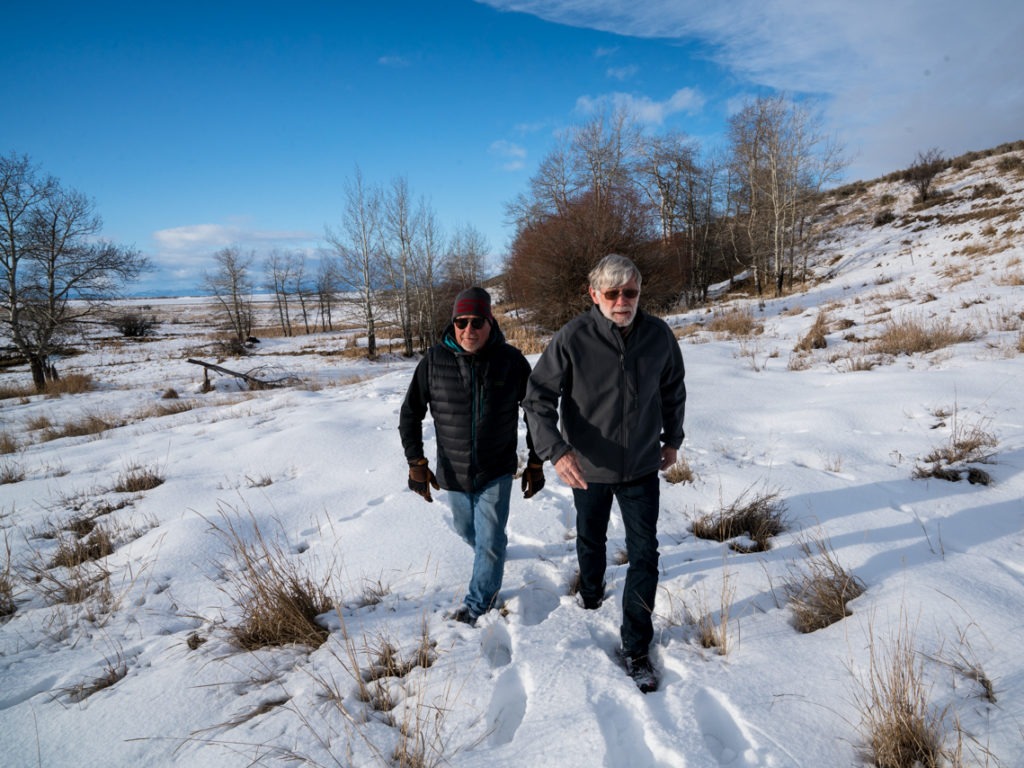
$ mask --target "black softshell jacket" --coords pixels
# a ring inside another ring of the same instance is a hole
[[[524,397],[531,368],[519,350],[506,343],[499,327],[494,322],[486,347],[476,354],[468,354],[455,343],[453,328],[450,324],[444,334],[442,342],[431,347],[419,362],[400,411],[399,429],[406,459],[424,457],[422,422],[429,407],[434,423],[437,446],[437,454],[434,469],[439,485],[447,491],[476,492],[499,477],[515,473],[518,467],[517,444],[520,403]],[[527,443],[532,460],[539,462],[532,450],[529,433]]]
[[[523,405],[535,448],[541,458],[553,462],[574,448],[586,481],[611,484],[631,481],[659,470],[662,443],[678,449],[684,438],[683,422],[686,395],[682,354],[670,327],[661,318],[638,311],[631,330],[625,337],[595,304],[590,311],[571,320],[557,332],[535,366]]]

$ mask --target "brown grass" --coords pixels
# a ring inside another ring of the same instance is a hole
[[[317,648],[327,639],[328,631],[316,621],[317,616],[331,610],[333,602],[328,592],[328,584],[321,585],[303,573],[278,543],[268,541],[250,513],[251,531],[248,536],[222,507],[222,523],[211,523],[212,529],[227,545],[237,567],[230,574],[236,604],[241,609],[241,622],[231,629],[235,641],[247,650],[295,643]]]
[[[692,483],[696,480],[694,474],[688,463],[686,457],[680,454],[677,459],[676,463],[669,467],[663,474],[666,481],[673,484],[686,483]]]
[[[65,375],[57,380],[47,382],[46,387],[45,394],[50,397],[57,397],[63,395],[79,394],[90,391],[94,388],[94,382],[91,376],[87,374],[73,373]]]
[[[786,588],[790,606],[794,614],[794,623],[799,632],[808,633],[827,627],[850,615],[847,603],[864,593],[865,585],[840,565],[829,543],[820,538],[810,543],[804,542],[799,546],[807,558],[803,563],[792,568],[792,576]]]
[[[729,619],[735,598],[736,587],[733,583],[731,574],[723,568],[722,579],[717,616],[709,607],[710,599],[705,593],[698,591],[698,607],[695,621],[698,641],[703,648],[716,649],[719,654],[724,656],[728,654],[729,648]]]
[[[102,673],[98,676],[85,681],[64,690],[73,703],[79,703],[96,693],[112,686],[127,676],[128,668],[126,660],[119,653],[113,660],[107,659]]]
[[[99,560],[111,554],[115,551],[114,537],[108,527],[96,525],[86,537],[70,536],[58,536],[58,550],[52,558],[49,565],[50,568],[64,568],[73,569],[87,562]]]
[[[979,337],[979,333],[968,326],[960,328],[954,326],[949,318],[936,319],[928,321],[909,316],[894,318],[887,321],[881,333],[870,345],[870,350],[876,353],[896,356],[932,352],[959,343],[971,341]]]
[[[18,450],[18,441],[6,431],[0,431],[0,455],[8,455],[14,453]]]
[[[529,328],[519,323],[514,323],[506,328],[506,319],[499,321],[508,342],[526,355],[537,354],[543,352],[547,345],[548,337],[539,335],[537,331]]]
[[[1018,269],[1016,270],[1008,271],[994,280],[997,285],[1015,287],[1024,286],[1024,271]]]
[[[705,326],[707,330],[717,333],[723,333],[731,337],[747,337],[763,333],[764,328],[763,324],[755,319],[752,309],[747,307],[720,310],[716,310]]]
[[[147,491],[157,487],[164,483],[165,478],[161,470],[157,467],[147,467],[133,460],[123,469],[113,487],[114,492],[127,493],[135,493]]]
[[[17,483],[23,481],[26,475],[24,470],[21,465],[11,461],[5,461],[0,464],[0,485],[11,484]]]
[[[0,568],[0,623],[15,613],[17,609],[15,597],[15,579],[12,571],[10,543],[5,530],[4,535],[2,556],[3,554],[2,568]]]
[[[78,437],[99,435],[108,430],[123,426],[127,422],[110,414],[93,413],[84,415],[76,420],[70,421],[58,427],[51,427],[42,431],[40,438],[41,442],[46,442],[67,437]]]
[[[794,349],[794,352],[808,352],[814,349],[825,349],[827,345],[826,335],[828,331],[828,318],[826,312],[822,311],[817,314],[814,322],[808,332],[797,344]]]
[[[991,419],[982,419],[976,422],[966,421],[959,417],[958,409],[954,409],[949,440],[946,445],[937,447],[921,459],[924,464],[917,464],[914,473],[915,478],[933,477],[957,482],[964,473],[972,484],[991,484],[991,479],[988,474],[976,468],[967,468],[963,465],[971,463],[989,463],[999,444],[998,439],[988,428]]]
[[[886,646],[880,648],[872,638],[869,670],[857,702],[862,719],[861,725],[872,764],[880,768],[938,768],[946,764],[942,741],[944,712],[936,712],[929,702],[921,660],[913,647],[914,637],[904,618],[894,635],[889,638]]]
[[[729,547],[739,552],[767,551],[771,545],[771,538],[786,530],[785,507],[778,491],[765,491],[748,496],[751,489],[747,489],[731,504],[715,512],[703,515],[694,521],[691,527],[693,534],[699,538],[724,542],[743,536],[748,536],[752,543],[731,542]]]

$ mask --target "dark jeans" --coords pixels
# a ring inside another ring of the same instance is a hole
[[[625,528],[627,553],[629,560],[623,597],[623,618],[621,628],[622,649],[629,655],[646,654],[653,639],[652,613],[654,608],[659,573],[658,568],[659,557],[657,535],[660,487],[657,472],[634,481],[617,484],[588,483],[587,490],[573,489],[577,520],[577,552],[580,570],[580,595],[586,600],[600,599],[603,595],[607,555],[606,551],[607,531],[613,499],[617,501]]]

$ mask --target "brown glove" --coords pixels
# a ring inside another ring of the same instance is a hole
[[[430,469],[427,458],[409,459],[409,474],[408,487],[415,492],[420,495],[428,502],[433,502],[430,491],[430,485],[436,490],[440,489],[434,474]]]
[[[537,463],[529,462],[523,471],[521,481],[521,487],[525,498],[529,499],[545,486],[545,479],[542,467],[542,463]]]

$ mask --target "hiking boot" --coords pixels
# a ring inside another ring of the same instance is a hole
[[[581,596],[582,607],[587,610],[597,610],[603,605],[603,598],[600,597],[596,598],[587,598]]]
[[[639,689],[644,694],[657,691],[659,683],[659,679],[656,671],[651,664],[649,658],[646,654],[624,655],[625,666],[628,676],[632,678]]]
[[[600,594],[592,597],[586,596],[581,593],[579,595],[583,608],[587,610],[596,610],[600,608],[603,603],[604,596],[606,591],[606,584],[602,582]]]
[[[459,622],[467,624],[471,626],[475,626],[478,618],[477,614],[474,614],[468,606],[462,605],[452,613],[450,617]]]

